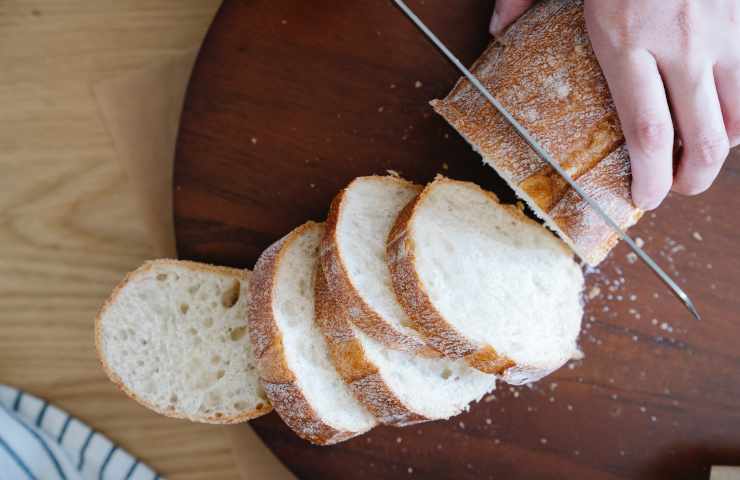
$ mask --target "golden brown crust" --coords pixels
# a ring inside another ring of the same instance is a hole
[[[177,410],[161,409],[155,405],[141,398],[124,384],[121,378],[111,368],[105,358],[102,343],[102,316],[111,305],[115,304],[124,287],[140,275],[144,274],[161,265],[172,265],[186,268],[191,270],[223,275],[240,280],[251,273],[246,270],[175,259],[159,259],[147,261],[135,270],[126,274],[122,281],[114,288],[111,294],[98,311],[95,320],[94,332],[96,352],[99,364],[110,380],[116,387],[130,398],[145,407],[159,414],[172,418],[189,420],[193,422],[215,424],[238,424],[259,417],[272,411],[272,405],[259,403],[254,410],[244,412],[238,415],[226,417],[208,416],[197,416],[187,415]]]
[[[603,171],[600,164],[624,146],[624,139],[608,88],[588,39],[581,0],[552,0],[538,3],[486,49],[471,70],[515,117],[584,188],[607,190],[598,203],[602,208],[612,211],[621,227],[627,228],[635,223],[643,213],[632,203],[629,187],[631,181],[628,155],[618,155],[623,168],[615,169],[619,188],[604,174],[588,174]],[[582,217],[588,214],[585,202],[548,166],[536,155],[467,80],[461,79],[445,99],[432,101],[432,105],[484,158],[543,218],[553,218],[553,226],[587,263],[595,265],[603,259],[617,240],[603,221],[592,222]],[[554,209],[569,211],[569,215],[553,217]],[[592,242],[599,237],[600,243]]]
[[[491,345],[475,343],[463,335],[441,315],[432,303],[421,280],[416,271],[415,248],[412,229],[412,220],[417,209],[425,200],[433,188],[445,183],[454,183],[467,188],[473,188],[489,197],[494,203],[500,203],[495,195],[482,189],[475,184],[448,179],[438,175],[400,214],[388,238],[387,255],[394,290],[414,327],[423,333],[431,345],[450,358],[464,358],[473,367],[483,372],[502,375],[506,378],[516,377],[524,369],[505,356],[498,353]],[[509,214],[523,221],[535,223],[514,206],[504,206]]]
[[[377,368],[366,356],[362,345],[353,332],[348,319],[346,309],[335,302],[330,291],[323,271],[319,269],[316,276],[315,288],[316,296],[316,321],[327,341],[332,361],[343,380],[351,389],[356,398],[383,424],[397,426],[405,426],[430,420],[406,407],[390,389],[384,381]]]
[[[252,298],[249,310],[249,332],[258,362],[258,367],[262,384],[274,408],[283,420],[296,434],[312,443],[319,445],[329,445],[346,440],[364,432],[350,432],[337,429],[322,420],[305,397],[293,373],[289,368],[284,351],[282,337],[273,313],[274,282],[278,268],[287,247],[309,229],[324,227],[314,222],[307,222],[293,231],[271,246],[261,255],[254,269],[250,285]]]
[[[352,283],[343,260],[337,237],[337,230],[339,218],[343,208],[343,202],[346,193],[356,181],[368,178],[361,177],[356,179],[341,191],[332,201],[326,223],[326,229],[321,246],[321,264],[323,270],[326,274],[328,285],[335,299],[342,307],[342,311],[347,313],[347,319],[356,325],[371,337],[389,348],[411,352],[426,357],[439,357],[439,353],[428,346],[417,336],[410,335],[395,328],[366,303]],[[416,190],[421,191],[421,187],[410,182],[394,177],[375,176],[374,178],[383,181],[401,183]]]

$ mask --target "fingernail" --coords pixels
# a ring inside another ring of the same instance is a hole
[[[501,20],[500,19],[499,12],[495,11],[491,19],[490,25],[489,26],[489,30],[492,35],[496,35],[499,33]]]

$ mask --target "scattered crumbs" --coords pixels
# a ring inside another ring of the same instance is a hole
[[[653,318],[651,321],[652,326],[653,325],[657,325],[658,323],[658,322],[657,318]]]
[[[378,107],[377,111],[380,113],[382,113],[384,111],[384,107],[383,106],[379,106],[381,107]]]
[[[705,219],[707,222],[711,222],[712,218],[710,215],[707,215],[705,218]]]
[[[679,401],[674,399],[673,401],[672,399],[672,405],[675,406],[679,406]]]
[[[493,401],[496,400],[496,396],[493,394],[489,394],[484,397],[484,402],[488,403]]]
[[[580,348],[576,347],[571,357],[572,360],[581,360],[585,358],[585,354],[584,353]]]
[[[653,298],[655,299],[659,298],[659,294],[656,292],[654,293],[653,294]]]
[[[317,186],[313,183],[310,183],[309,185],[312,189],[316,187]]]
[[[671,390],[668,388],[664,388],[663,393],[666,395],[671,395]]]
[[[615,382],[614,378],[609,378],[608,381],[610,384],[614,384]]]
[[[624,450],[620,450],[619,452],[620,456],[625,456],[625,452]]]
[[[666,322],[664,322],[660,324],[660,329],[668,332],[672,332],[673,331],[673,327],[667,323]]]
[[[712,264],[710,263],[709,262],[706,266],[707,269],[712,269]]]
[[[630,294],[629,296],[629,300],[632,301],[636,301],[637,299],[637,295],[635,294]]]
[[[575,365],[574,363],[570,363],[569,362],[568,367],[570,370],[574,370],[575,369]]]
[[[417,89],[422,87],[423,85],[424,84],[420,81],[418,80],[414,83],[414,87],[417,88]]]
[[[284,25],[286,25],[288,23],[286,19],[282,19],[284,20],[281,20],[281,24]]]
[[[413,469],[412,467],[408,467],[407,471],[408,471],[409,474],[412,474],[413,473]]]
[[[372,443],[372,438],[368,437],[366,439],[367,444],[368,443]]]
[[[567,410],[569,411],[573,411],[573,406],[570,404],[567,405]]]
[[[634,335],[632,338],[634,342],[638,342],[639,338],[637,335]]]
[[[638,257],[637,256],[634,252],[631,252],[626,255],[626,258],[628,262],[628,263],[633,264],[637,261]]]
[[[643,247],[645,243],[644,240],[640,237],[636,237],[635,240],[636,245],[641,248]]]
[[[519,397],[519,393],[518,391],[514,391],[513,394],[514,398],[518,398]]]
[[[443,449],[442,444],[437,444],[437,450],[441,450]]]
[[[579,456],[580,455],[580,451],[578,450],[574,450],[573,453],[575,456]]]
[[[391,176],[398,178],[400,178],[400,175],[398,171],[390,169],[387,169],[386,172]]]
[[[656,422],[657,420],[658,419],[654,416],[651,416],[650,418],[651,422]]]
[[[540,440],[540,442],[541,444],[546,445],[548,441],[547,438],[543,437]]]
[[[497,438],[495,439],[494,440],[494,444],[497,445],[501,443],[501,440]]]
[[[641,406],[640,409],[641,412],[644,413],[648,410],[646,408],[645,406]]]
[[[491,425],[492,424],[492,420],[491,418],[487,418],[486,417],[485,422],[487,425]]]
[[[612,394],[611,397],[612,400],[618,400],[618,398],[619,398],[617,394]]]
[[[464,422],[460,421],[459,424],[458,423],[460,429],[465,429],[465,426]]]
[[[588,293],[588,297],[589,299],[593,299],[598,296],[601,292],[599,286],[593,286]]]
[[[555,402],[555,398],[552,396],[549,397],[549,402],[552,403],[554,403]]]
[[[447,163],[445,161],[442,165],[442,169],[446,171],[450,168],[449,167]]]
[[[393,83],[391,83],[389,87],[391,88],[389,89],[395,89],[396,87],[397,86]]]
[[[550,391],[552,391],[556,390],[558,386],[557,382],[551,382],[549,386]]]
[[[698,231],[694,231],[692,234],[693,238],[698,241],[703,241],[703,237],[702,236]]]
[[[401,442],[402,444],[403,439],[401,437],[397,437],[396,439],[396,443],[400,444]]]
[[[258,143],[258,139],[256,137],[252,137],[251,139],[251,143],[253,144],[257,144]]]

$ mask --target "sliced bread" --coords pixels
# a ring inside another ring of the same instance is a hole
[[[252,299],[249,310],[250,335],[258,363],[260,379],[275,409],[290,428],[303,438],[315,444],[327,445],[342,441],[367,431],[376,425],[376,419],[354,396],[331,362],[327,344],[314,319],[315,304],[314,285],[318,262],[319,244],[324,231],[323,225],[308,221],[265,250],[256,264],[251,285]]]
[[[429,348],[417,331],[411,328],[407,316],[395,297],[386,260],[386,240],[399,212],[421,191],[421,187],[396,177],[369,176],[357,178],[336,196],[331,206],[321,250],[321,262],[331,291],[341,305],[349,320],[378,342],[391,348],[428,356],[439,356],[438,352]]]
[[[520,384],[534,381],[558,368],[570,358],[575,350],[582,317],[581,292],[583,285],[582,273],[568,248],[545,228],[528,218],[515,207],[500,204],[495,196],[474,184],[439,177],[400,213],[388,240],[388,260],[395,291],[414,327],[423,333],[433,347],[452,358],[466,358],[471,365],[485,372],[501,374],[508,383]]]
[[[403,426],[421,422],[448,418],[468,409],[469,404],[495,388],[496,376],[483,373],[469,366],[465,361],[442,358],[426,358],[407,352],[387,348],[372,338],[348,320],[349,316],[346,307],[335,301],[329,289],[323,272],[318,272],[316,279],[316,320],[326,337],[333,362],[343,379],[362,402],[383,424]]]
[[[270,403],[259,383],[255,361],[247,332],[247,306],[249,302],[249,271],[174,260],[157,260],[149,262],[130,274],[116,287],[96,317],[95,332],[97,352],[103,368],[113,383],[137,402],[163,415],[207,423],[237,423],[265,414],[271,410]]]

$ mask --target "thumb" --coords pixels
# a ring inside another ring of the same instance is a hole
[[[502,31],[520,16],[534,3],[534,0],[496,0],[494,12],[490,23],[489,32],[495,36],[499,35]]]

